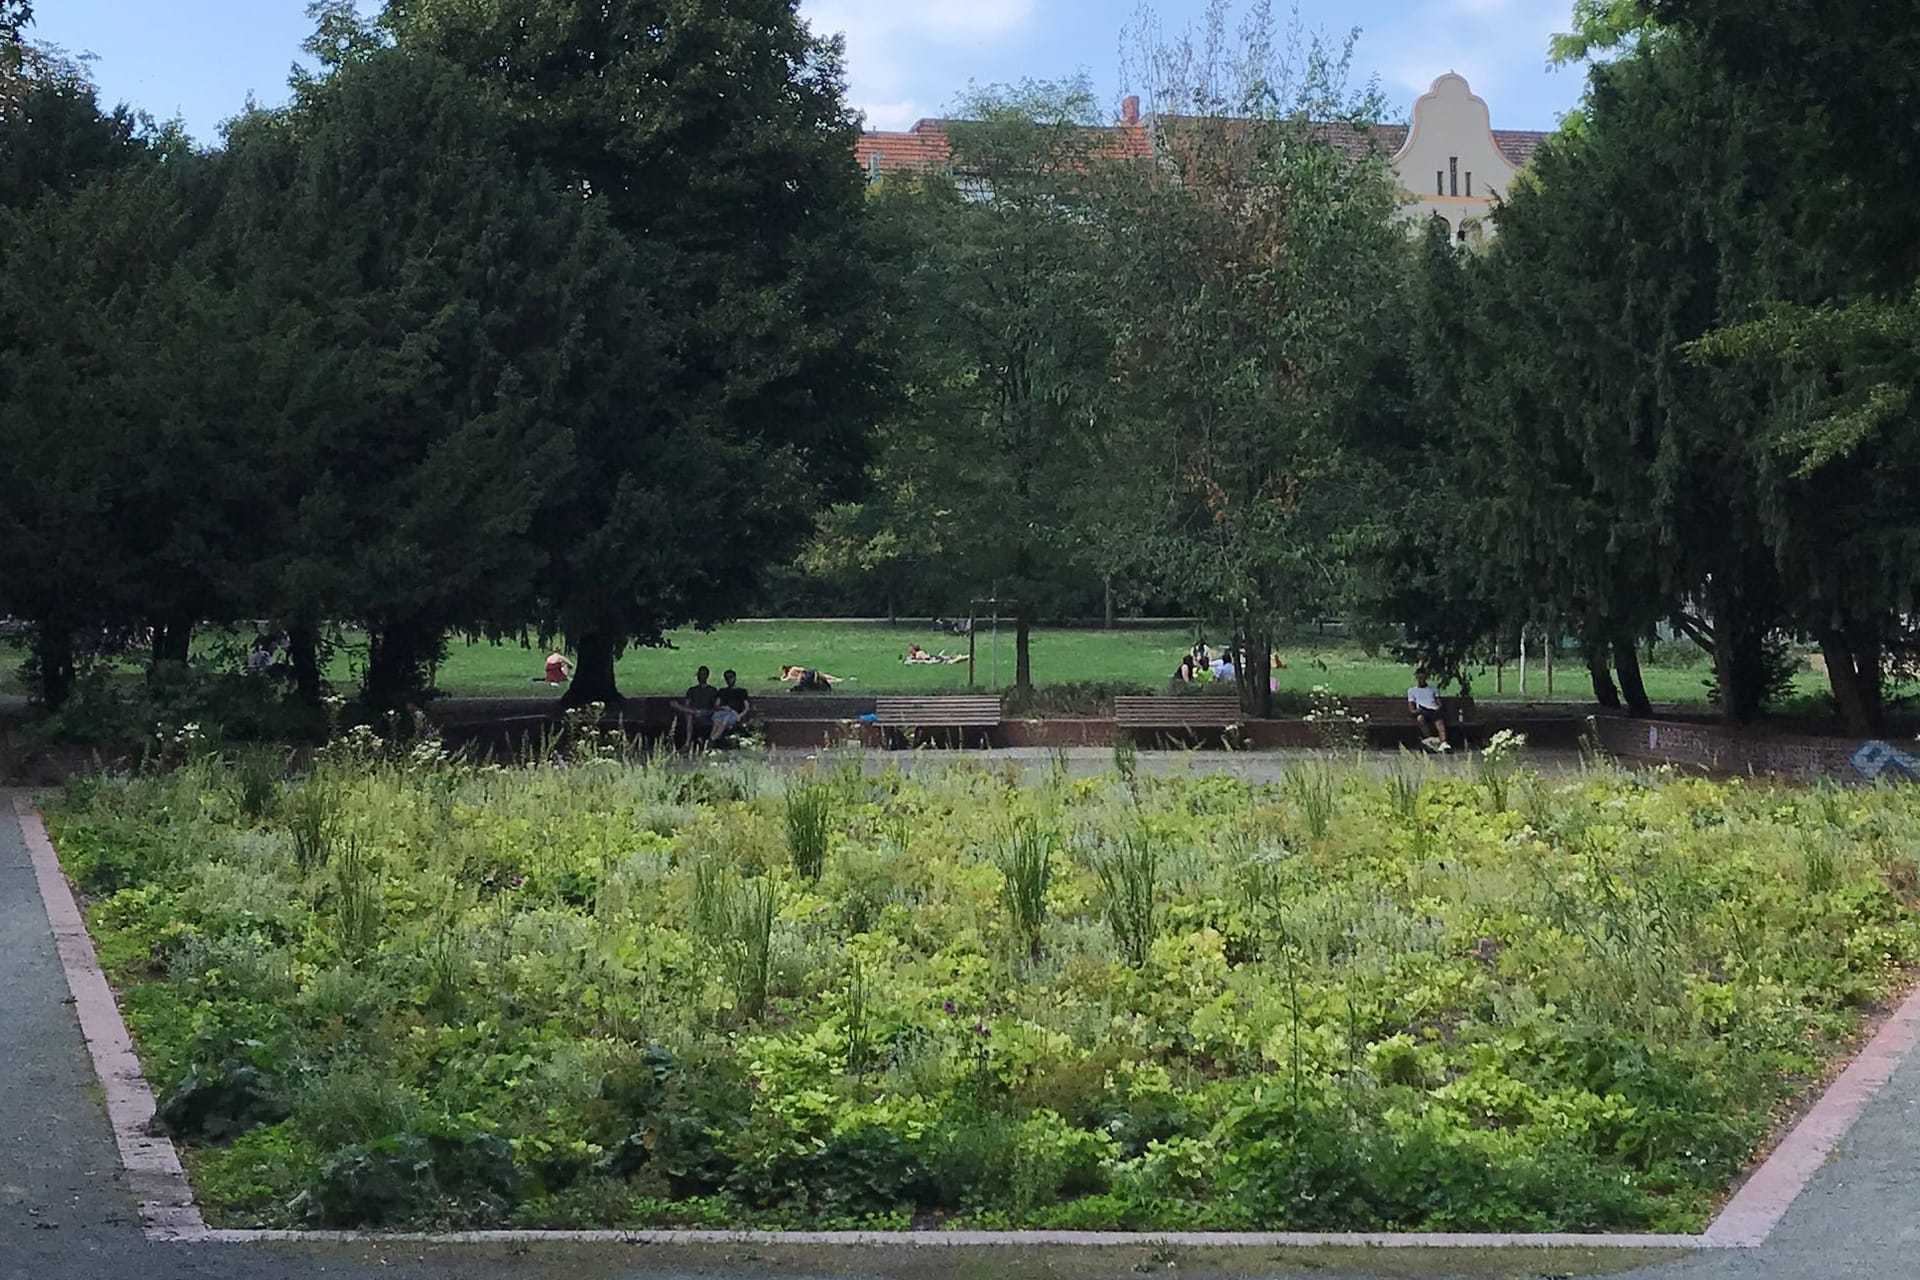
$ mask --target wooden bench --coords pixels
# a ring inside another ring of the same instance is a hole
[[[1419,742],[1418,730],[1405,697],[1369,695],[1348,699],[1347,704],[1352,714],[1365,717],[1373,729],[1383,731],[1389,742],[1417,746]],[[1464,746],[1467,740],[1469,722],[1476,705],[1471,697],[1443,696],[1439,701],[1456,748]]]
[[[989,734],[1003,722],[1002,700],[997,696],[947,696],[881,697],[876,700],[875,715],[888,746],[901,739],[911,743],[922,730],[957,730],[964,746],[968,730],[978,730],[982,746],[990,745]]]
[[[1116,696],[1113,703],[1116,728],[1121,733],[1157,732],[1164,735],[1180,730],[1189,738],[1198,730],[1225,730],[1241,723],[1248,718],[1241,708],[1236,690],[1225,694]]]

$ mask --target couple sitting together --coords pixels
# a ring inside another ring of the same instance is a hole
[[[687,717],[687,738],[689,746],[703,739],[709,745],[720,743],[742,725],[752,710],[749,693],[737,684],[737,673],[731,669],[723,672],[723,687],[716,688],[709,681],[709,667],[701,666],[696,671],[696,683],[688,688],[682,700],[671,704],[676,711]]]

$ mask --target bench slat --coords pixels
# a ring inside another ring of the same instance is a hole
[[[1148,728],[1227,727],[1245,720],[1237,699],[1217,696],[1182,697],[1166,696],[1119,696],[1114,699],[1116,726],[1122,728]]]
[[[910,727],[997,727],[1003,720],[1002,704],[998,697],[959,696],[876,699],[876,721],[883,725]]]

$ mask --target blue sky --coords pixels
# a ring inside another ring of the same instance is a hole
[[[802,12],[818,27],[846,33],[851,100],[876,128],[898,128],[942,110],[968,85],[1087,73],[1103,95],[1118,97],[1121,35],[1137,11],[1132,0],[801,0]],[[252,98],[269,105],[285,101],[287,76],[309,27],[304,0],[41,0],[37,36],[74,52],[94,55],[93,72],[108,101],[127,101],[165,120],[178,116],[201,141],[216,140],[220,124]],[[1337,33],[1361,27],[1355,72],[1375,75],[1400,113],[1442,71],[1459,71],[1489,103],[1495,127],[1549,129],[1577,99],[1583,82],[1578,69],[1547,69],[1548,36],[1565,27],[1572,0],[1300,0],[1305,25]],[[1166,29],[1181,26],[1202,8],[1202,0],[1161,0],[1153,6]]]

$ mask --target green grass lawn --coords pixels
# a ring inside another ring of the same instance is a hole
[[[966,652],[966,639],[937,633],[921,625],[774,621],[741,621],[704,634],[692,630],[672,633],[673,649],[632,649],[618,666],[621,688],[630,695],[678,693],[691,683],[695,667],[708,664],[715,676],[732,666],[750,690],[765,692],[781,687],[775,677],[781,664],[813,666],[846,679],[851,693],[960,693],[968,687],[966,666],[905,666],[900,660],[910,642],[934,652]],[[1033,676],[1040,686],[1086,683],[1156,686],[1166,681],[1193,636],[1183,628],[1039,629],[1033,636]],[[1370,656],[1349,642],[1330,638],[1324,641],[1301,640],[1283,647],[1282,689],[1305,691],[1323,683],[1343,696],[1401,694],[1411,681],[1406,667],[1383,656]],[[440,689],[450,696],[540,696],[546,687],[535,682],[545,653],[513,644],[455,642],[437,676]],[[1646,669],[1648,691],[1656,702],[1705,703],[1707,667]],[[1010,687],[1014,668],[1012,632],[1003,630],[997,641],[986,631],[977,638],[978,689]],[[1498,691],[1491,668],[1475,674],[1472,691],[1477,699],[1548,699],[1544,669],[1535,661],[1523,696],[1511,665]],[[356,638],[336,653],[329,675],[342,689],[356,686],[365,648]],[[1563,665],[1555,673],[1553,699],[1586,702],[1591,692],[1583,668]],[[8,639],[0,642],[0,693],[27,693],[16,674],[25,649]],[[1809,669],[1798,680],[1798,693],[1817,698],[1828,691],[1824,679]],[[203,632],[202,650],[214,637]]]
[[[763,692],[778,688],[777,671],[783,663],[815,667],[845,679],[848,692],[895,693],[961,692],[968,686],[966,666],[905,666],[900,660],[911,642],[932,651],[965,652],[966,640],[916,626],[863,623],[748,621],[706,632],[680,631],[670,636],[675,648],[630,650],[618,666],[621,689],[629,695],[679,692],[692,682],[696,666],[709,665],[717,682],[723,669],[736,668],[746,688]],[[1033,681],[1041,686],[1089,682],[1157,685],[1166,681],[1193,637],[1185,629],[1037,630],[1032,640]],[[1350,643],[1330,639],[1322,643],[1298,642],[1283,648],[1282,689],[1304,690],[1323,683],[1343,696],[1400,694],[1411,681],[1406,667],[1383,656],[1369,656]],[[545,688],[536,682],[544,654],[518,645],[456,642],[438,673],[439,688],[450,696],[535,696]],[[1649,695],[1661,702],[1704,702],[1706,668],[1647,670]],[[977,682],[982,689],[1011,686],[1014,666],[1012,634],[1000,633],[996,666],[994,639],[984,632],[977,639]],[[1476,699],[1521,698],[1516,671],[1509,666],[1499,692],[1491,668],[1474,677]],[[1583,668],[1557,668],[1554,698],[1586,702],[1592,694]],[[352,684],[360,654],[350,648],[337,655],[331,675],[338,684]],[[1542,701],[1547,697],[1544,669],[1532,664],[1525,698]],[[1825,683],[1811,671],[1802,678],[1803,693],[1822,693]]]

